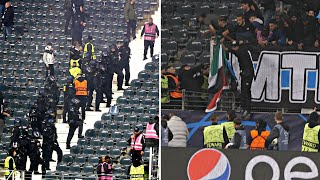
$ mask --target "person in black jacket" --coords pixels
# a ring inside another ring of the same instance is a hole
[[[9,0],[0,0],[0,16],[1,18],[3,14],[5,9],[5,5],[8,1],[9,3]]]
[[[64,11],[65,21],[65,32],[64,30],[65,35],[70,34],[69,28],[69,24],[72,18],[73,14],[73,5],[72,0],[65,0],[64,4],[64,8],[65,12]]]
[[[276,7],[275,2],[275,0],[262,0],[261,6],[264,7],[264,12],[263,14],[265,22],[264,20],[264,26],[268,26],[270,21],[273,17],[275,14]]]
[[[14,17],[14,8],[12,7],[10,2],[6,2],[5,7],[4,13],[2,17],[2,23],[4,27],[4,34],[6,38],[7,36],[8,35],[12,34],[12,30],[14,22],[13,23]]]
[[[181,83],[180,85],[180,89],[185,89],[188,91],[202,92],[201,91],[201,87],[203,83],[204,79],[203,80],[202,70],[204,67],[204,65],[202,64],[192,68],[188,65],[186,64],[180,67],[179,79]]]
[[[76,42],[75,41],[79,42],[80,46],[82,46],[82,34],[84,30],[86,25],[84,12],[82,8],[81,7],[82,11],[76,12],[73,17],[73,23],[72,28],[71,32],[72,30],[71,36],[72,34],[72,43]]]

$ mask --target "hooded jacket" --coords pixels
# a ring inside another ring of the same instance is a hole
[[[45,51],[43,55],[43,61],[46,65],[53,64],[55,63],[54,54],[55,53],[51,50],[52,46],[50,45],[48,45],[45,47]]]
[[[125,19],[126,21],[133,20],[137,20],[137,16],[135,8],[135,7],[134,3],[133,5],[129,2],[131,1],[128,1],[124,8],[124,13]]]
[[[189,134],[189,132],[186,124],[180,117],[174,116],[167,122],[168,127],[171,131],[173,135],[173,138],[168,144],[169,147],[187,147],[187,138]]]

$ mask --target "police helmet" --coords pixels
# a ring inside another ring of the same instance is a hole
[[[103,50],[101,54],[101,58],[102,57],[104,58],[109,57],[109,51],[105,50]]]
[[[112,52],[116,51],[117,47],[115,44],[112,44],[110,49],[111,49]]]
[[[126,46],[128,46],[130,42],[128,38],[127,38],[123,40],[123,44]]]
[[[35,138],[39,138],[40,136],[40,135],[39,131],[34,131],[33,134],[34,139]]]
[[[80,100],[78,98],[74,98],[70,101],[75,105],[76,105],[80,104]]]
[[[21,122],[22,124],[21,120],[22,122],[21,118],[15,118],[14,123],[15,126],[17,127],[21,126]]]
[[[101,72],[105,72],[106,71],[106,67],[102,65],[100,65],[99,68]]]
[[[47,110],[46,114],[50,116],[48,117],[55,117],[55,111],[51,109]]]
[[[51,83],[55,82],[56,80],[57,79],[53,76],[49,76],[47,79],[48,82]]]
[[[72,83],[74,78],[72,77],[74,76],[68,76],[67,79],[66,83],[67,82],[68,83]]]
[[[86,66],[85,71],[85,73],[92,73],[92,68],[90,66]]]
[[[19,143],[15,141],[13,142],[12,143],[12,148],[18,148],[19,147]]]

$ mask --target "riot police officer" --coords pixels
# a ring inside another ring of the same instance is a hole
[[[35,175],[36,174],[40,174],[38,171],[38,167],[41,163],[42,167],[42,174],[46,174],[45,165],[44,161],[41,157],[41,151],[40,153],[41,146],[40,142],[36,139],[40,138],[40,133],[35,131],[35,132],[32,133],[33,137],[30,141],[30,143],[28,149],[27,148],[28,155],[30,159],[31,164],[30,165],[29,172],[31,175],[33,171]]]
[[[119,49],[120,60],[121,72],[124,68],[125,72],[125,86],[130,86],[129,82],[130,78],[130,67],[129,63],[131,52],[131,50],[129,46],[129,41],[128,39],[124,39],[123,44]]]
[[[60,93],[58,85],[57,87],[56,78],[53,76],[49,76],[46,81],[45,88],[45,93],[47,97],[47,105],[48,109],[52,108],[52,109],[56,110],[56,107],[59,101],[59,95]]]
[[[29,111],[29,119],[31,126],[31,127],[33,130],[34,131],[40,132],[41,131],[41,127],[42,123],[43,122],[39,121],[37,109],[38,107],[37,108],[37,103],[34,103],[31,107]]]
[[[124,90],[122,86],[123,84],[123,80],[124,76],[122,70],[122,68],[120,64],[119,53],[117,46],[113,44],[114,45],[111,45],[110,59],[113,65],[113,69],[115,74],[117,74],[117,82],[118,90]]]
[[[114,70],[113,69],[114,67],[112,62],[111,61],[110,57],[110,53],[107,48],[106,50],[103,51],[101,55],[101,62],[99,65],[99,71],[101,78],[101,83],[102,83],[101,87],[101,91],[102,89],[100,97],[101,99],[100,103],[101,102],[103,101],[103,94],[105,94],[107,99],[107,102],[106,107],[110,107],[111,106],[112,94],[112,82]]]
[[[43,157],[45,164],[45,168],[48,170],[50,170],[49,162],[50,162],[52,155],[53,150],[57,152],[58,157],[58,161],[56,162],[60,163],[62,160],[62,151],[57,140],[57,134],[55,124],[54,126],[55,119],[49,119],[46,121],[44,121],[43,138]]]
[[[78,138],[82,138],[85,136],[82,136],[83,126],[83,122],[79,117],[79,112],[80,100],[76,98],[73,98],[71,101],[71,103],[68,114],[68,122],[70,127],[69,130],[66,143],[66,149],[70,149],[70,143],[73,137],[75,131],[78,127]]]
[[[69,110],[69,105],[72,98],[74,98],[75,94],[75,90],[73,82],[73,78],[72,76],[68,76],[67,79],[67,84],[63,87],[64,95],[64,101],[63,118],[63,123],[67,123],[66,116],[66,115]]]
[[[15,162],[16,162],[16,168],[19,170],[26,170],[27,156],[27,150],[30,143],[30,139],[28,133],[28,128],[25,126],[21,126],[21,119],[16,119],[15,122],[15,127],[13,131],[13,134],[11,138],[12,146],[17,149],[17,158]]]
[[[93,94],[94,88],[94,72],[90,65],[89,64],[85,67],[84,72],[85,76],[86,74],[87,85],[87,89],[89,93],[88,96],[88,100],[87,104],[86,111],[91,111],[93,110],[89,107],[92,107]]]
[[[92,94],[94,89],[96,92],[95,109],[95,111],[102,111],[98,108],[100,107],[100,103],[102,98],[102,86],[101,73],[99,70],[99,63],[98,63],[95,61],[91,61],[89,64],[90,67],[92,71],[89,76],[92,81],[93,82],[89,84],[93,86]],[[89,97],[87,107],[88,108],[90,107],[93,99],[92,95],[90,95],[90,87],[89,90]],[[101,61],[100,62],[101,64]]]

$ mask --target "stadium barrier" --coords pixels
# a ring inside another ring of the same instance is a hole
[[[272,151],[258,151],[238,150],[221,150],[193,148],[162,148],[162,179],[166,179],[170,180],[177,179],[187,179],[191,180],[202,179],[210,179],[237,180],[242,179],[251,180],[255,179],[264,180],[303,179],[319,179],[319,167],[320,169],[319,153],[284,152]]]

